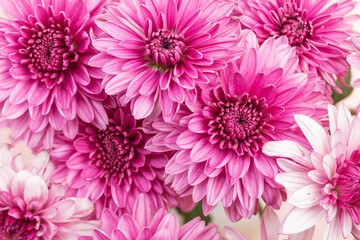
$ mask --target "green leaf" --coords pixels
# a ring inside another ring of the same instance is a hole
[[[332,90],[332,98],[334,102],[334,104],[344,99],[350,95],[353,90],[353,87],[346,88],[342,86],[341,85],[339,81],[336,82],[336,83],[338,87],[342,90],[342,93],[340,94]],[[347,74],[348,75],[344,80],[347,85],[350,85],[351,77],[351,71],[349,70]]]
[[[210,215],[206,216],[204,216],[202,209],[202,201],[200,201],[195,207],[194,209],[189,212],[183,212],[180,208],[176,208],[177,212],[182,215],[184,219],[184,223],[186,223],[199,216],[201,219],[201,220],[205,221],[206,225],[211,222],[211,218]]]

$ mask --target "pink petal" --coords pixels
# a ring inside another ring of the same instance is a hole
[[[208,181],[207,192],[206,200],[209,205],[214,206],[220,202],[226,195],[230,189],[230,185],[226,182],[226,178],[224,174],[222,174],[214,178],[210,178]]]
[[[120,219],[118,223],[118,229],[123,231],[129,234],[129,235],[132,239],[136,239],[137,236],[140,231],[140,229],[139,225],[135,222],[133,218],[126,214],[120,218]]]
[[[110,235],[113,230],[116,229],[118,220],[119,220],[118,216],[113,212],[108,209],[104,209],[102,213],[101,220],[101,226],[104,232]]]
[[[132,104],[132,112],[136,120],[137,119],[142,119],[147,117],[150,115],[154,108],[155,102],[155,95],[153,94],[148,96],[144,96],[142,95],[135,99],[134,104]]]
[[[100,230],[96,229],[94,229],[93,234],[93,236],[94,240],[111,240],[111,238],[107,236],[105,236],[107,235]]]
[[[140,227],[141,228],[145,227],[150,225],[151,221],[151,210],[150,206],[149,201],[144,194],[140,194],[137,198],[133,209],[133,216],[135,220],[136,220]]]
[[[278,230],[280,225],[280,221],[279,218],[272,208],[268,206],[265,206],[263,213],[261,217],[261,239],[264,240],[269,240],[278,239],[279,235],[278,234]]]

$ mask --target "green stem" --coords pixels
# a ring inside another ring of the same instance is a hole
[[[259,202],[258,207],[258,214],[260,218],[261,219],[263,212],[264,208]]]

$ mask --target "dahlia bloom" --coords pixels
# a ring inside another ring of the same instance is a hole
[[[270,140],[295,139],[301,141],[294,128],[295,122],[292,115],[299,112],[320,119],[326,114],[326,108],[328,101],[323,94],[315,76],[302,73],[294,73],[297,65],[297,59],[294,48],[289,46],[285,37],[266,40],[260,48],[254,33],[244,30],[240,46],[247,51],[242,57],[220,73],[221,85],[211,91],[203,90],[197,102],[181,108],[172,123],[166,123],[160,118],[151,123],[152,132],[157,134],[147,142],[147,149],[159,152],[170,150],[176,150],[175,154],[168,163],[165,169],[167,175],[166,180],[181,196],[191,195],[196,203],[203,198],[203,211],[206,216],[220,201],[224,207],[228,217],[233,221],[237,221],[242,217],[250,217],[257,212],[258,198],[262,197],[265,202],[275,208],[280,208],[282,196],[279,185],[273,179],[279,170],[275,160],[263,154],[262,149],[263,144]]]
[[[168,213],[163,209],[159,209],[155,214],[151,209],[149,200],[145,195],[140,194],[136,201],[132,212],[132,216],[126,214],[119,217],[108,209],[104,209],[101,219],[101,230],[96,228],[93,232],[93,237],[80,237],[79,240],[110,240],[114,239],[139,240],[156,240],[160,239],[169,240],[224,240],[217,231],[217,226],[212,224],[205,226],[205,222],[198,217],[180,227],[175,215],[172,213]],[[226,235],[231,236],[230,240],[247,240],[241,234],[231,229],[226,229]]]
[[[284,172],[275,177],[277,182],[285,186],[286,190],[294,192],[288,202],[294,206],[282,223],[280,231],[285,234],[290,234],[300,232],[310,228],[325,216],[327,223],[323,239],[339,239],[341,234],[345,239],[352,233],[356,239],[360,238],[360,195],[359,191],[360,163],[360,116],[352,117],[350,112],[342,103],[338,110],[332,105],[328,106],[330,133],[314,120],[304,115],[296,115],[295,118],[303,133],[306,137],[310,145],[305,147],[292,141],[279,141],[266,143],[263,150],[266,155],[278,157],[277,162]]]
[[[299,58],[299,70],[304,72],[313,71],[325,80],[335,91],[342,91],[335,85],[336,75],[342,84],[347,85],[342,81],[349,69],[349,65],[346,61],[346,56],[349,55],[348,39],[353,28],[352,22],[359,17],[349,13],[354,9],[355,3],[353,0],[341,0],[333,4],[331,0],[313,0],[309,1],[299,0],[268,0],[264,1],[256,0],[251,0],[246,3],[247,8],[242,8],[243,12],[239,17],[241,24],[246,28],[253,30],[261,43],[267,39],[272,37],[287,36],[290,45],[296,47]]]
[[[238,52],[234,50],[237,40],[238,23],[228,17],[232,11],[232,4],[226,3],[219,3],[215,0],[206,1],[194,0],[173,0],[165,1],[149,0],[151,1],[137,0],[133,1],[123,1],[107,5],[104,14],[100,14],[96,19],[96,23],[105,33],[100,34],[94,38],[93,44],[101,53],[91,59],[90,63],[95,66],[101,66],[106,75],[103,81],[105,92],[110,95],[118,95],[123,105],[131,100],[131,110],[136,119],[142,119],[150,115],[156,104],[160,105],[165,119],[170,121],[178,110],[180,103],[186,101],[195,102],[197,97],[196,86],[211,87],[217,83],[216,71],[225,68]]]
[[[170,188],[170,186],[165,186],[162,178],[164,173],[164,169],[168,159],[167,155],[163,153],[153,153],[144,149],[145,144],[149,137],[141,130],[141,121],[136,121],[130,112],[129,107],[124,108],[117,107],[108,109],[108,114],[109,122],[105,130],[101,130],[90,124],[80,121],[78,134],[76,135],[75,140],[69,139],[60,134],[55,136],[54,147],[49,153],[56,164],[57,168],[53,176],[54,182],[66,182],[68,186],[74,190],[78,197],[88,197],[95,202],[97,216],[100,216],[102,209],[106,207],[114,211],[119,210],[123,212],[131,212],[133,204],[140,193],[147,195],[151,200],[150,204],[152,209],[158,209],[165,206],[176,207],[178,203],[174,192]]]
[[[24,166],[20,156],[11,157],[11,152],[8,146],[2,146],[0,149],[0,239],[45,240],[76,240],[80,234],[85,236],[91,234],[91,230],[97,225],[94,221],[85,221],[81,218],[88,216],[93,210],[93,204],[88,199],[72,198],[68,198],[64,197],[64,189],[62,185],[48,183],[46,180],[51,174],[53,168],[46,153],[42,153],[34,160]]]
[[[12,130],[12,136],[17,139],[23,137],[32,149],[38,145],[45,145],[45,148],[50,148],[55,130],[60,130],[67,136],[71,138],[76,134],[79,119],[88,122],[92,121],[99,127],[104,127],[107,122],[106,115],[101,102],[106,96],[101,87],[101,82],[104,75],[101,70],[88,66],[88,60],[98,52],[92,47],[89,35],[90,28],[95,28],[94,17],[106,0],[87,1],[83,0],[65,0],[61,1],[41,0],[1,0],[0,5],[1,9],[10,20],[0,18],[0,63],[1,67],[0,88],[0,108],[2,117],[9,120]]]

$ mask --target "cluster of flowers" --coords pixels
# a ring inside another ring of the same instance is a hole
[[[339,109],[333,106],[332,92],[341,92],[340,84],[348,88],[344,80],[351,66],[360,69],[360,34],[353,30],[353,25],[360,17],[353,13],[355,0],[258,0],[0,0],[0,6],[7,18],[0,18],[0,123],[10,128],[13,141],[23,140],[38,155],[35,160],[24,163],[19,156],[12,157],[10,146],[0,148],[0,239],[41,240],[55,239],[106,240],[196,240],[223,239],[214,224],[205,225],[198,217],[180,227],[177,218],[167,209],[177,207],[188,210],[202,200],[202,211],[206,216],[220,203],[232,222],[257,215],[260,198],[266,205],[262,220],[262,238],[272,240],[278,238],[278,233],[289,234],[289,239],[311,239],[315,224],[325,216],[327,224],[323,239],[339,239],[340,235],[360,237],[360,116],[355,116],[341,103]],[[272,208],[278,210],[287,197],[286,189],[293,193],[288,202],[294,207],[280,225]],[[245,240],[244,236],[230,228],[225,228],[225,235],[228,240]],[[354,81],[353,86],[360,86],[360,81]]]

